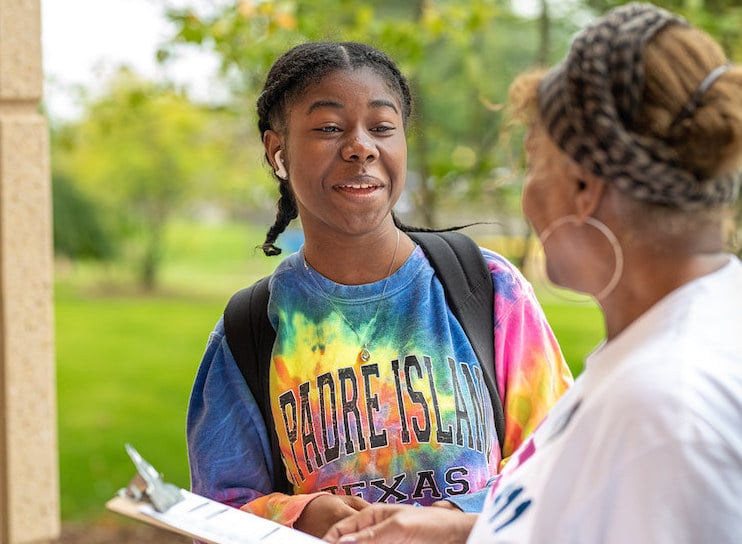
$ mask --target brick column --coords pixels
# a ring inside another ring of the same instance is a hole
[[[49,543],[58,536],[60,529],[55,374],[53,331],[53,313],[51,201],[48,132],[44,117],[38,113],[43,88],[40,24],[40,0],[0,0],[0,544]]]

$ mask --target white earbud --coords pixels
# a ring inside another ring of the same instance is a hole
[[[275,171],[277,176],[285,181],[288,177],[288,174],[281,156],[282,154],[282,150],[278,150],[274,156],[277,165],[277,169]]]

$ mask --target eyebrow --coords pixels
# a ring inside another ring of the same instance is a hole
[[[306,113],[308,115],[314,111],[322,108],[341,109],[344,107],[342,103],[334,100],[317,100],[310,105]],[[387,107],[392,109],[395,113],[399,113],[397,106],[391,101],[387,99],[376,99],[369,102],[369,106],[372,108],[380,108]]]

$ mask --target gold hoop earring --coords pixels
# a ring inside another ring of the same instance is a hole
[[[607,285],[598,293],[593,295],[596,300],[601,301],[613,292],[621,278],[623,272],[624,262],[623,252],[619,242],[616,236],[606,224],[588,215],[583,222],[595,228],[604,235],[609,242],[613,250],[615,259],[614,272]],[[569,223],[576,225],[581,224],[576,215],[568,215],[557,219],[547,226],[539,237],[541,243],[544,248],[547,240],[559,227]]]

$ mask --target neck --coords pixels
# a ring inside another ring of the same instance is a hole
[[[658,302],[673,291],[692,281],[722,268],[728,261],[728,256],[721,251],[701,254],[683,255],[661,255],[627,256],[624,272],[617,288],[601,304],[605,317],[606,335],[608,340],[614,338]]]
[[[407,259],[414,248],[414,244],[409,237],[392,225],[368,234],[350,237],[341,237],[318,240],[308,237],[304,246],[304,258],[316,271],[335,282],[347,285],[361,285],[381,280],[397,270]]]

